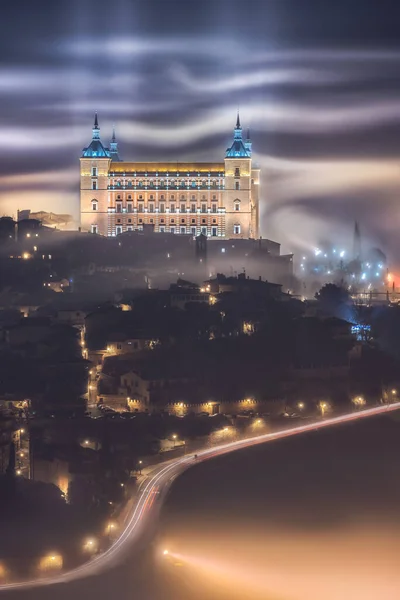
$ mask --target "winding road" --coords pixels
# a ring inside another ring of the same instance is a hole
[[[125,521],[125,526],[121,534],[107,551],[88,562],[72,570],[48,578],[0,585],[0,592],[13,589],[26,589],[65,583],[95,575],[119,563],[142,537],[145,532],[153,526],[156,520],[164,499],[173,481],[188,468],[206,460],[232,452],[268,442],[325,428],[340,425],[365,418],[381,415],[400,409],[400,401],[392,404],[371,408],[302,425],[296,425],[292,427],[271,433],[267,433],[235,441],[223,443],[213,447],[198,452],[174,459],[155,468],[144,480],[129,514]]]

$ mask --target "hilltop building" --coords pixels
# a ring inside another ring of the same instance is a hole
[[[96,113],[91,143],[83,150],[80,160],[80,214],[82,231],[107,236],[115,236],[127,231],[141,230],[146,225],[154,226],[154,232],[167,232],[177,234],[204,235],[211,239],[255,239],[259,237],[259,193],[260,169],[252,167],[252,147],[249,130],[244,140],[238,113],[232,145],[227,150],[223,161],[216,163],[136,162],[125,162],[121,160],[114,130],[109,148],[104,146],[100,138],[100,129]]]

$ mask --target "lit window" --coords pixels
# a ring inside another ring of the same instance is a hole
[[[91,227],[91,231],[93,234],[97,234],[98,232],[98,226],[96,225],[92,225]]]
[[[235,226],[234,224],[234,234],[237,235],[241,233],[241,228],[240,224],[236,224]]]

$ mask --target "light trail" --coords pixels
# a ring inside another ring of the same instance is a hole
[[[272,433],[267,433],[235,441],[224,443],[217,446],[175,459],[155,469],[142,484],[143,488],[132,507],[132,511],[125,528],[118,538],[108,550],[86,563],[65,573],[52,577],[15,583],[0,584],[0,592],[18,588],[31,588],[66,583],[79,579],[95,575],[114,565],[131,548],[132,544],[139,540],[143,530],[154,523],[158,511],[162,504],[163,492],[167,491],[176,477],[192,466],[204,461],[232,452],[288,437],[318,430],[392,412],[400,409],[400,402],[358,411],[353,413],[330,418],[304,425],[296,426]]]

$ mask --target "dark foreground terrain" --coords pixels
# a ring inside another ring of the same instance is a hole
[[[266,600],[361,600],[395,599],[399,598],[400,576],[397,567],[400,550],[400,421],[397,415],[331,429],[273,443],[229,455],[193,468],[177,481],[164,508],[157,538],[148,550],[128,560],[126,564],[95,578],[61,586],[3,593],[3,598],[19,600],[71,600],[134,600],[241,600],[245,599]],[[166,557],[162,552],[166,548],[170,551]]]

